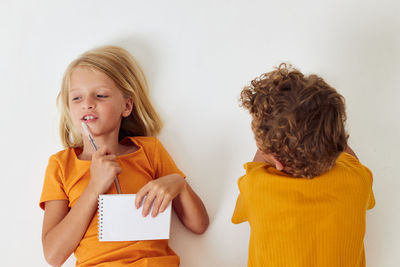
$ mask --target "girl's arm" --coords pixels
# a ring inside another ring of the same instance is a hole
[[[209,223],[209,218],[205,207],[202,201],[192,189],[188,183],[184,179],[184,187],[182,191],[173,201],[173,207],[177,215],[183,224],[194,233],[201,234],[205,232],[208,227]]]
[[[152,216],[155,217],[159,212],[163,212],[171,201],[174,209],[181,222],[190,230],[195,233],[200,234],[204,233],[209,224],[209,218],[204,205],[201,200],[181,175],[177,174],[171,174],[159,178],[152,181],[143,186],[136,195],[136,199],[135,203],[137,208],[141,207],[142,199],[146,196],[143,204],[143,208],[142,212],[144,216],[148,215],[151,207],[154,201],[154,204],[152,210]]]
[[[97,207],[98,195],[106,192],[113,182],[116,175],[122,171],[115,160],[115,155],[107,155],[107,149],[103,147],[93,154],[90,171],[91,178],[88,185],[73,207],[68,211],[68,200],[58,200],[46,201],[44,218],[42,232],[42,241],[44,253],[47,262],[53,266],[61,266],[68,258],[76,248],[85,234],[88,226],[92,219]]]
[[[42,234],[42,241],[45,259],[51,266],[61,266],[73,252],[76,248],[84,235],[97,207],[97,201],[98,195],[88,190],[85,190],[71,210],[68,211],[68,200],[57,200],[47,201],[45,204],[45,209]]]

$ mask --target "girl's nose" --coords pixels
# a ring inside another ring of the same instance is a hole
[[[87,97],[83,103],[82,108],[85,110],[91,110],[95,108],[95,102],[91,97]]]

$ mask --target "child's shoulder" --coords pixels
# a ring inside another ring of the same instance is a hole
[[[372,176],[371,171],[365,166],[355,157],[345,152],[344,152],[339,155],[333,168],[326,172],[320,175],[323,176],[328,176],[333,174],[335,176],[341,173],[352,174],[355,176],[360,176],[367,177]],[[292,177],[291,175],[277,170],[275,167],[267,163],[259,162],[248,162],[243,165],[246,172],[246,176],[254,177],[258,177],[261,175],[266,176],[270,175],[284,177]]]
[[[77,157],[75,149],[78,150],[82,150],[79,148],[66,148],[64,149],[59,151],[53,154],[49,157],[49,163],[56,162],[61,166],[63,166],[73,161],[74,162],[76,161]]]
[[[267,175],[271,174],[272,175],[276,175],[288,177],[288,174],[285,173],[278,170],[273,166],[268,163],[262,162],[248,162],[243,165],[243,166],[246,172],[246,175],[250,175],[251,176],[255,174],[260,174]]]
[[[287,175],[287,174],[277,170],[275,167],[267,163],[261,162],[248,162],[243,165],[246,174],[239,179],[239,183],[262,184],[270,182],[270,178],[286,178],[291,177]]]
[[[158,139],[156,137],[148,136],[135,136],[133,137],[129,137],[129,139],[133,141],[136,144],[143,148],[148,149],[154,148],[160,143]]]
[[[128,138],[137,146],[142,149],[147,154],[151,156],[153,156],[157,153],[164,150],[164,148],[162,144],[157,137],[147,136],[136,136]]]
[[[336,161],[337,163],[340,162],[345,162],[352,165],[356,166],[360,166],[362,165],[358,159],[352,155],[346,152],[342,152],[339,156]]]
[[[248,162],[244,164],[243,165],[244,170],[245,168],[246,174],[250,174],[254,172],[262,170],[262,171],[266,171],[268,169],[266,169],[269,165],[267,163],[261,162]]]
[[[354,175],[372,177],[372,173],[369,169],[369,168],[364,165],[355,157],[345,152],[342,152],[336,161],[336,164],[334,168],[339,168],[343,171],[349,173],[353,173]]]
[[[75,151],[73,150],[78,149],[78,150],[81,148],[66,148],[64,149],[59,151],[51,155],[50,158],[61,160],[65,159],[74,155],[75,155]]]

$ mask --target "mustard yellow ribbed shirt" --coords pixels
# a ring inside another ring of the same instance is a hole
[[[250,236],[248,266],[267,267],[352,267],[365,266],[365,258],[363,241],[365,233],[365,226],[366,210],[374,207],[375,201],[372,189],[372,173],[355,158],[347,153],[342,153],[338,159],[335,166],[328,172],[312,179],[290,177],[265,163],[251,162],[245,164],[246,173],[238,182],[240,192],[232,219],[235,224],[248,221],[251,229]]]

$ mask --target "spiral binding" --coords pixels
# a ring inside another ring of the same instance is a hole
[[[100,196],[99,195],[98,202],[98,237],[99,241],[101,241],[103,237],[103,198]]]

